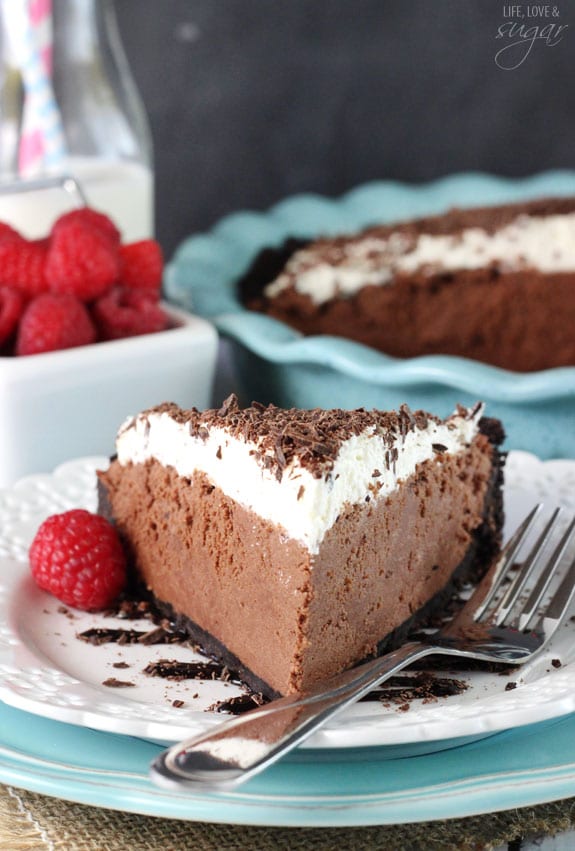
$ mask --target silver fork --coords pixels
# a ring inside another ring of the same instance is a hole
[[[542,508],[538,505],[522,522],[503,550],[494,569],[475,590],[458,614],[440,631],[421,640],[408,642],[392,652],[362,664],[328,680],[320,682],[308,690],[281,698],[220,725],[216,729],[177,744],[162,752],[151,764],[151,778],[163,787],[215,791],[233,788],[267,767],[300,743],[335,715],[406,666],[431,654],[442,654],[484,661],[517,665],[531,659],[545,647],[561,623],[570,603],[575,585],[575,555],[569,552],[574,537],[575,517],[563,533],[557,532],[561,508],[554,511],[517,570],[516,562]]]

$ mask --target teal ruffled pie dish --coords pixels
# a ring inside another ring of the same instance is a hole
[[[472,405],[479,399],[485,402],[487,414],[502,419],[507,433],[506,449],[530,451],[542,458],[575,457],[575,366],[528,373],[515,373],[464,358],[437,355],[398,360],[354,341],[328,336],[304,336],[280,321],[245,309],[239,300],[235,284],[263,248],[281,245],[287,237],[310,238],[354,231],[370,225],[443,212],[454,206],[468,207],[525,200],[538,197],[575,195],[575,171],[553,171],[522,179],[507,179],[476,173],[454,175],[425,185],[411,186],[394,182],[374,182],[360,187],[335,200],[309,194],[290,197],[264,213],[245,211],[226,216],[210,232],[191,236],[180,245],[166,271],[165,288],[168,299],[211,321],[229,345],[237,390],[243,401],[256,400],[291,407],[396,408],[403,403],[447,416],[457,404]]]

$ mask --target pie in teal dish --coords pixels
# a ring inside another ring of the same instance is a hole
[[[554,171],[519,179],[508,179],[477,173],[458,174],[419,186],[383,181],[363,185],[334,200],[311,194],[291,196],[265,212],[244,211],[228,215],[206,233],[191,236],[180,245],[166,271],[165,290],[168,299],[212,322],[223,340],[234,371],[235,387],[242,401],[272,402],[283,407],[324,407],[397,409],[402,403],[446,417],[458,403],[471,407],[478,400],[484,401],[486,414],[502,419],[507,435],[505,448],[530,451],[542,458],[575,457],[575,365],[527,373],[513,372],[465,358],[441,354],[404,359],[393,358],[358,342],[325,335],[305,336],[279,320],[246,309],[239,300],[236,284],[262,249],[281,245],[289,237],[308,239],[358,231],[373,224],[399,221],[446,212],[449,208],[502,204],[546,197],[575,196],[575,171]]]

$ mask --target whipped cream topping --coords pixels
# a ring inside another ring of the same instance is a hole
[[[460,410],[441,423],[427,418],[424,425],[415,425],[404,433],[378,430],[373,424],[342,441],[332,465],[321,476],[294,454],[278,477],[264,444],[249,440],[208,418],[203,425],[200,414],[199,428],[190,429],[188,422],[168,409],[152,409],[126,421],[118,435],[116,445],[119,464],[142,463],[154,459],[164,465],[173,467],[181,476],[192,478],[199,470],[228,496],[265,519],[282,526],[287,536],[304,544],[312,554],[318,552],[322,539],[345,508],[390,494],[405,479],[414,473],[418,464],[434,457],[436,452],[460,453],[471,443],[478,432],[478,421],[482,412],[480,405],[471,411]]]
[[[349,297],[367,285],[383,286],[390,283],[397,273],[450,271],[481,268],[495,264],[504,272],[530,267],[547,274],[575,271],[575,214],[534,216],[521,215],[507,225],[492,233],[476,227],[465,229],[453,235],[438,235],[422,234],[414,237],[398,232],[385,238],[372,235],[340,240],[326,254],[326,243],[320,241],[297,251],[290,259],[281,274],[264,289],[265,297],[273,298],[292,285],[299,293],[309,296],[316,305],[337,297]]]

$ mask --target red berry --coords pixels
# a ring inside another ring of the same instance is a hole
[[[23,312],[25,303],[24,298],[21,292],[12,287],[4,286],[0,286],[0,345],[4,344],[16,330],[18,323]]]
[[[121,240],[121,236],[120,232],[114,223],[107,215],[88,207],[73,210],[60,216],[52,228],[52,234],[57,233],[59,229],[73,223],[80,224],[88,228],[96,230],[109,239],[114,246],[119,246]]]
[[[4,222],[0,222],[0,242],[7,242],[5,241],[16,242],[25,241],[21,234],[8,224]]]
[[[119,280],[122,285],[132,288],[145,290],[159,295],[162,280],[163,268],[163,257],[161,248],[157,241],[150,239],[120,246],[120,273]]]
[[[69,221],[55,229],[48,252],[45,272],[49,288],[52,292],[73,294],[86,302],[97,298],[108,290],[117,279],[119,268],[118,252],[109,239],[97,229],[89,227],[81,222]]]
[[[46,293],[33,300],[27,307],[20,322],[16,345],[16,355],[28,355],[70,348],[96,342],[96,331],[87,309],[77,298],[71,295]]]
[[[43,248],[46,252],[50,246],[51,241],[49,237],[36,238],[38,239],[31,240],[34,244]]]
[[[31,241],[8,239],[0,242],[0,285],[6,285],[16,288],[28,297],[33,297],[48,290],[48,286],[45,273],[47,254],[46,248],[43,244]]]
[[[154,298],[149,296],[147,291],[119,287],[115,287],[97,301],[93,308],[93,315],[99,330],[101,338],[105,340],[116,339],[161,331],[168,327],[168,317]]]
[[[104,608],[110,605],[124,588],[126,581],[126,559],[120,540],[115,529],[105,518],[82,509],[75,509],[47,518],[40,526],[31,545],[29,553],[31,572],[38,586],[52,594],[65,604],[88,611]]]

